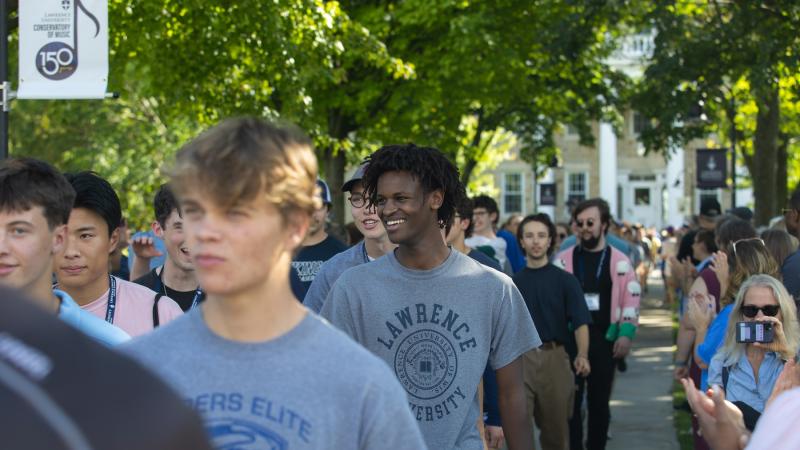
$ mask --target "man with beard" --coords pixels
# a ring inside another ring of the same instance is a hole
[[[527,420],[522,377],[522,354],[541,343],[520,294],[509,277],[483,265],[445,244],[441,230],[452,223],[456,207],[466,195],[455,167],[438,149],[407,144],[385,146],[372,155],[362,181],[370,201],[374,204],[391,240],[399,247],[372,263],[353,267],[340,276],[323,306],[322,315],[388,364],[406,390],[409,406],[430,449],[483,450],[483,443],[476,426],[479,414],[478,386],[488,361],[496,372],[504,433],[510,450],[531,449],[533,437]]]
[[[334,256],[323,264],[313,282],[310,286],[303,302],[305,306],[317,313],[321,310],[330,290],[335,282],[343,272],[352,267],[373,261],[397,247],[390,241],[374,206],[370,204],[365,194],[361,180],[367,165],[363,163],[342,187],[342,192],[349,192],[349,201],[355,226],[364,237],[363,241],[344,251]]]
[[[335,255],[346,250],[347,246],[336,238],[328,234],[326,230],[326,223],[332,202],[330,189],[324,180],[318,178],[317,183],[324,204],[313,213],[307,234],[298,253],[292,262],[292,266],[299,276],[300,286],[292,286],[298,299],[303,301],[310,286],[319,272],[323,264]]]
[[[592,317],[592,323],[589,327],[590,346],[588,356],[591,372],[587,378],[576,377],[578,391],[575,400],[575,411],[579,411],[584,385],[588,383],[587,391],[588,409],[588,430],[587,443],[589,449],[605,449],[610,416],[609,404],[616,360],[624,358],[629,353],[638,323],[638,313],[641,290],[629,259],[625,254],[607,244],[606,236],[610,222],[609,204],[599,197],[579,203],[572,214],[580,244],[563,250],[556,258],[554,263],[574,275],[583,289],[585,300]],[[573,414],[570,424],[571,435],[570,442],[573,449],[583,449],[581,414]]]
[[[191,260],[191,256],[186,245],[183,227],[183,218],[176,199],[173,193],[167,184],[163,184],[156,193],[154,200],[154,207],[156,218],[152,225],[153,233],[164,241],[166,247],[167,257],[163,265],[150,271],[143,276],[135,278],[133,282],[147,287],[157,293],[171,298],[176,301],[183,311],[188,311],[192,306],[196,306],[203,298],[202,292],[199,288],[194,266]],[[134,274],[140,273],[143,267],[145,271],[149,265],[150,258],[159,253],[152,244],[152,239],[134,241],[133,248],[136,253]]]

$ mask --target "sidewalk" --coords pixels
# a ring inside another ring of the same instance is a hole
[[[617,372],[611,403],[611,416],[610,433],[612,438],[607,445],[608,450],[679,450],[672,418],[673,412],[671,391],[672,383],[672,353],[671,318],[669,308],[662,306],[663,290],[660,275],[656,271],[648,281],[649,292],[642,297],[640,325],[631,355],[627,358],[628,370],[624,373]]]

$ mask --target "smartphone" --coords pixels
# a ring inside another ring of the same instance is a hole
[[[774,338],[773,324],[770,322],[736,322],[736,339],[738,343],[771,343]]]

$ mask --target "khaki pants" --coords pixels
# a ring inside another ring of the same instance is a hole
[[[557,346],[532,350],[523,355],[523,363],[524,379],[529,417],[533,417],[536,425],[541,431],[540,440],[541,445],[544,450],[569,450],[569,429],[568,422],[572,413],[575,391],[575,385],[574,376],[570,366],[570,360],[563,346]]]

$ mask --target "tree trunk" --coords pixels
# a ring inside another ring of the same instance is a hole
[[[344,174],[346,166],[346,155],[344,151],[335,152],[333,146],[323,149],[320,169],[324,169],[325,180],[328,184],[331,191],[332,201],[331,214],[332,230],[338,238],[346,238],[344,227],[345,223],[345,203],[341,188],[344,182]],[[355,122],[338,109],[334,108],[328,112],[328,135],[332,138],[341,141],[347,138],[350,132],[355,131],[356,127]]]
[[[754,141],[754,172],[752,173],[755,202],[755,222],[757,226],[766,225],[769,221],[778,211],[778,205],[775,178],[777,174],[778,139],[780,114],[779,109],[779,92],[777,84],[768,84],[753,90],[754,92],[758,108]]]
[[[777,156],[777,168],[775,181],[776,185],[776,194],[777,208],[783,208],[788,200],[788,170],[787,166],[788,162],[788,137],[784,136],[781,136],[779,142]]]

